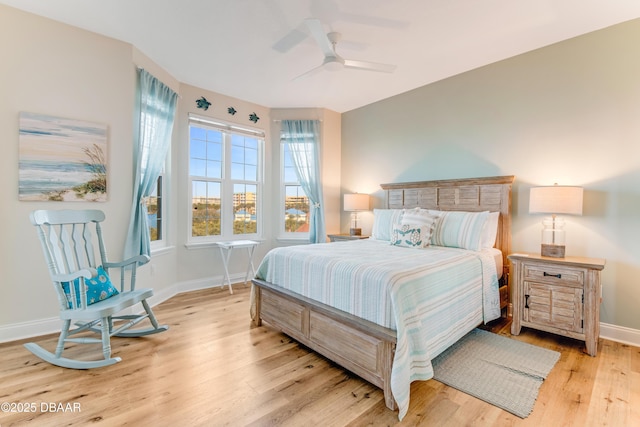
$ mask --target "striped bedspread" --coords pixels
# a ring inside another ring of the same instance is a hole
[[[433,246],[421,249],[392,246],[388,242],[369,239],[341,242],[277,248],[270,251],[260,264],[256,276],[263,280],[396,331],[397,340],[391,376],[391,387],[398,406],[400,420],[408,410],[410,383],[415,380],[425,380],[433,377],[431,360],[483,321],[487,322],[500,317],[498,283],[494,258],[491,253]]]

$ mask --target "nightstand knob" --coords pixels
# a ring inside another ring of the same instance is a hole
[[[560,273],[556,274],[550,274],[546,272],[543,273],[544,276],[555,277],[559,279],[561,278],[561,274]]]

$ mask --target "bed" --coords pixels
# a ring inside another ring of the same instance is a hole
[[[386,194],[386,208],[374,212],[377,221],[386,216],[405,215],[419,211],[424,214],[478,218],[491,212],[496,221],[494,249],[471,250],[433,245],[417,250],[394,245],[382,238],[379,228],[372,239],[273,249],[262,262],[252,285],[251,316],[256,324],[267,323],[382,389],[387,407],[398,411],[401,420],[408,408],[410,383],[415,380],[430,379],[433,375],[430,360],[478,325],[509,313],[508,266],[506,258],[510,251],[511,197],[512,176],[385,184],[380,185]],[[390,232],[396,238],[401,229],[397,223]],[[445,276],[455,283],[443,282]],[[445,265],[455,266],[445,271]]]

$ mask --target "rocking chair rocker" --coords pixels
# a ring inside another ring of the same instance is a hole
[[[88,369],[111,365],[121,361],[121,357],[111,357],[110,337],[139,337],[168,330],[166,325],[160,326],[146,300],[153,295],[153,289],[135,289],[136,267],[146,264],[150,260],[148,256],[140,255],[121,262],[108,262],[104,246],[100,224],[105,218],[104,212],[97,210],[38,210],[31,213],[30,220],[38,228],[38,234],[57,296],[63,325],[55,353],[49,352],[36,343],[28,343],[24,346],[35,355],[52,364],[71,369]],[[102,344],[103,359],[88,361],[62,357],[66,342],[84,344]],[[145,313],[115,315],[141,302]],[[119,285],[117,289],[111,284],[109,269],[118,269]],[[143,329],[129,329],[147,318],[153,327]],[[101,265],[96,264],[93,245],[97,242],[100,255]],[[76,335],[85,332],[95,332],[101,334],[100,338]]]

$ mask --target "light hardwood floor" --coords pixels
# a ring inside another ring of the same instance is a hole
[[[13,409],[36,409],[32,412],[0,412],[0,426],[26,425],[43,426],[277,426],[343,426],[386,425],[413,426],[640,426],[640,348],[600,339],[597,358],[582,353],[583,342],[526,329],[516,339],[559,351],[563,355],[542,386],[533,413],[524,420],[433,380],[412,383],[410,410],[400,424],[396,413],[386,409],[381,391],[265,325],[256,329],[249,323],[249,286],[235,285],[235,295],[218,288],[181,294],[154,308],[159,320],[171,326],[168,332],[140,339],[113,339],[113,354],[124,359],[119,364],[95,370],[77,371],[52,366],[38,359],[22,347],[23,342],[0,344],[0,402],[14,403]],[[488,328],[509,337],[509,322],[499,320]],[[52,336],[37,340],[53,350],[56,338]]]

